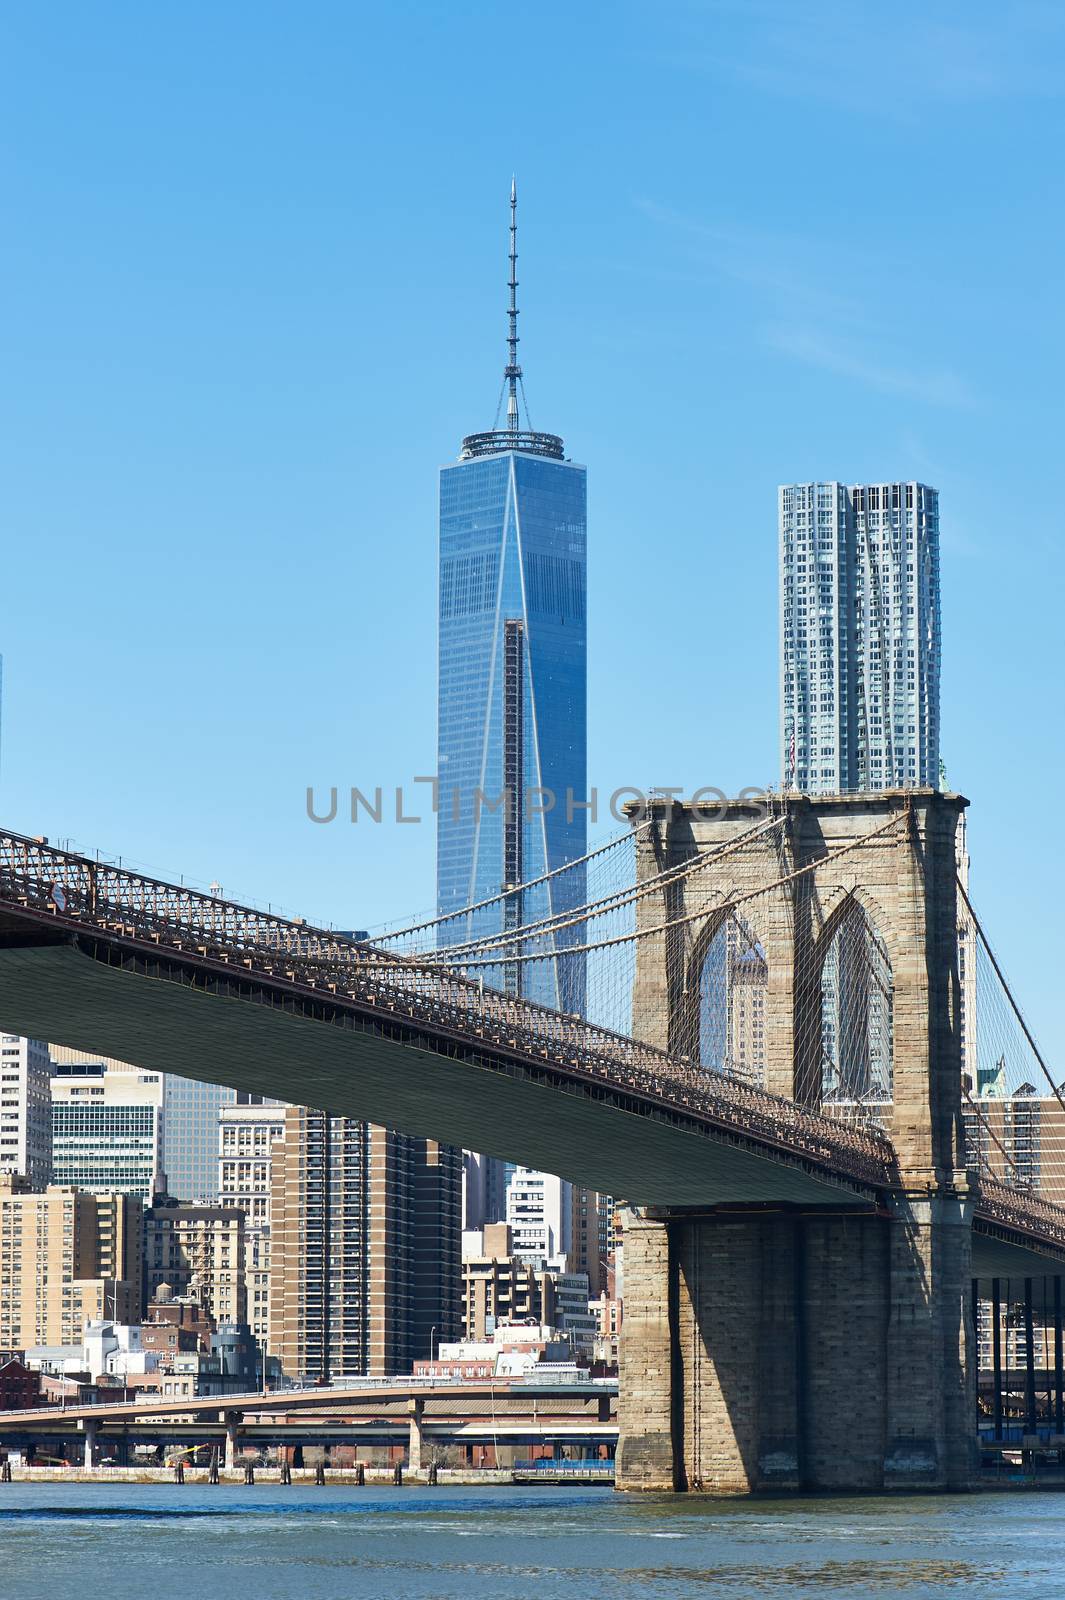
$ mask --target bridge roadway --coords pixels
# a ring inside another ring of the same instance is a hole
[[[876,1211],[889,1204],[898,1180],[890,1141],[709,1071],[690,1069],[657,1049],[527,1001],[511,999],[447,971],[318,929],[54,848],[19,834],[0,833],[0,1012],[9,1028],[30,1036],[347,1115],[544,1168],[634,1204],[676,1212],[772,1206],[805,1211]],[[1065,1261],[1065,1211],[990,1183],[981,1183],[975,1206],[974,1271],[980,1276],[1052,1273]]]
[[[215,1081],[528,1163],[638,1203],[696,1205],[747,1201],[835,1207],[843,1201],[869,1208],[891,1183],[892,1155],[888,1143],[723,1077],[689,1070],[661,1051],[535,1004],[503,996],[456,975],[310,928],[5,833],[0,836],[0,1014],[11,1029],[158,1069]]]

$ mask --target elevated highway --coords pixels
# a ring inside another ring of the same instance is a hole
[[[373,1381],[349,1386],[195,1398],[160,1397],[0,1413],[0,1449],[54,1449],[60,1444],[78,1448],[87,1466],[108,1446],[115,1446],[123,1456],[135,1445],[178,1446],[217,1445],[230,1467],[243,1447],[406,1445],[408,1461],[418,1468],[434,1447],[570,1446],[586,1451],[613,1450],[618,1437],[616,1380],[579,1381],[526,1378],[470,1382]]]

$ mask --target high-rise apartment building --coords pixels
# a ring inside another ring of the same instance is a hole
[[[162,1130],[162,1159],[168,1193],[179,1200],[194,1204],[209,1204],[216,1198],[218,1174],[218,1119],[221,1108],[237,1103],[237,1092],[230,1088],[205,1083],[168,1073],[165,1079]]]
[[[507,1191],[507,1221],[511,1236],[513,1253],[519,1257],[532,1260],[567,1257],[572,1249],[573,1200],[572,1187],[565,1179],[519,1165],[510,1180]]]
[[[464,1234],[462,1306],[466,1338],[480,1340],[491,1337],[500,1323],[533,1322],[569,1332],[583,1343],[590,1341],[596,1330],[596,1318],[589,1308],[589,1284],[587,1271],[576,1269],[567,1257],[547,1259],[519,1253],[509,1223],[497,1223]]]
[[[585,1275],[591,1296],[597,1296],[606,1283],[608,1253],[603,1242],[613,1204],[609,1197],[575,1184],[571,1188],[571,1247],[567,1257],[571,1271]]]
[[[786,485],[779,490],[780,576],[781,771],[783,787],[813,793],[836,793],[939,784],[940,605],[938,495],[932,487],[913,481],[850,486],[835,482]]]
[[[139,1318],[141,1302],[141,1207],[139,1201],[124,1195],[92,1195],[59,1185],[33,1192],[24,1176],[0,1174],[0,1349],[24,1349],[31,1346],[81,1344],[85,1321],[108,1318],[131,1323]]]
[[[247,1321],[260,1347],[270,1349],[269,1292],[271,1264],[271,1192],[274,1146],[284,1135],[285,1106],[273,1104],[223,1106],[218,1113],[217,1191],[220,1206],[239,1209],[245,1216],[244,1239]]]
[[[297,1107],[286,1108],[283,1138],[274,1146],[272,1162],[270,1324],[272,1347],[288,1376],[326,1382],[344,1376],[410,1371],[412,1360],[428,1354],[433,1339],[455,1338],[460,1326],[460,1287],[458,1186],[452,1164],[440,1165],[440,1146],[355,1119]]]
[[[112,1193],[95,1195],[96,1208],[97,1270],[103,1277],[128,1284],[135,1313],[139,1315],[144,1297],[144,1208],[138,1197]],[[111,1312],[112,1317],[118,1320],[117,1313]]]
[[[429,1354],[434,1341],[458,1337],[461,1329],[461,1152],[432,1139],[409,1138],[412,1173],[410,1357],[411,1362]]]
[[[51,1100],[50,1083],[51,1063],[47,1043],[13,1034],[2,1034],[0,1038],[0,1171],[19,1174],[28,1178],[33,1188],[42,1189],[51,1179]]]
[[[51,1081],[52,1109],[52,1161],[54,1182],[95,1193],[135,1194],[148,1205],[163,1186],[162,1149],[163,1075],[122,1063],[110,1063],[68,1051],[73,1060],[55,1060]]]
[[[183,1205],[166,1196],[144,1213],[144,1271],[146,1299],[150,1301],[165,1282],[177,1297],[194,1291],[202,1307],[219,1323],[246,1323],[246,1274],[243,1211],[232,1207]]]

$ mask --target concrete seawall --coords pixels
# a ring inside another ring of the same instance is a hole
[[[159,1484],[180,1488],[209,1485],[209,1468],[186,1467],[183,1484],[176,1481],[173,1468],[155,1467],[98,1467],[94,1468],[30,1467],[11,1464],[11,1482],[25,1484],[73,1483],[94,1485]],[[495,1486],[534,1482],[556,1483],[613,1482],[608,1473],[569,1471],[562,1478],[549,1472],[516,1472],[511,1468],[466,1470],[440,1468],[437,1473],[436,1486]],[[365,1468],[365,1487],[421,1487],[429,1485],[429,1473],[403,1471],[401,1484],[396,1484],[393,1468]],[[326,1471],[326,1486],[358,1487],[356,1470],[339,1468]],[[255,1487],[289,1487],[281,1483],[278,1467],[255,1467]],[[291,1469],[291,1486],[308,1487],[317,1484],[314,1468]],[[245,1486],[244,1468],[218,1471],[219,1485]],[[0,1482],[0,1507],[6,1485]]]

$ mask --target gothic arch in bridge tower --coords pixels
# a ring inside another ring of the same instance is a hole
[[[814,940],[811,956],[817,976],[820,1018],[820,1101],[866,1116],[876,1116],[876,1108],[891,1103],[893,1086],[893,1035],[894,969],[889,946],[891,924],[871,894],[855,886],[840,893]]]
[[[765,1019],[769,964],[765,943],[755,920],[736,909],[725,907],[708,918],[694,939],[686,967],[684,1030],[689,1041],[689,1058],[703,1068],[724,1072],[760,1088],[765,1084]]]

